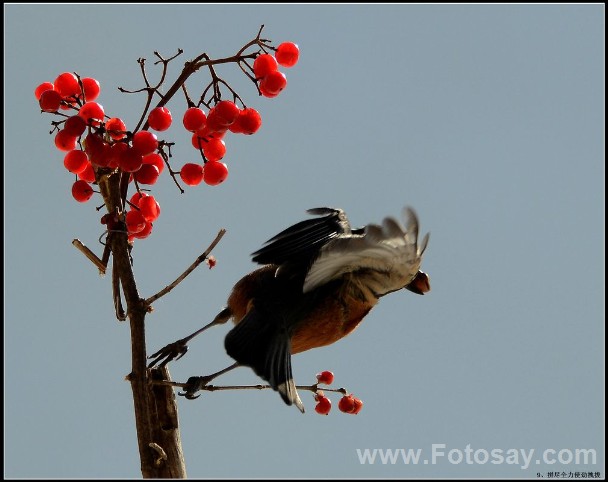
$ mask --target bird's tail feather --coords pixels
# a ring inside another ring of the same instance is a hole
[[[280,325],[279,320],[269,320],[267,316],[253,306],[247,314],[227,335],[225,339],[225,347],[228,354],[240,364],[251,367],[258,376],[267,381],[272,388],[278,392],[287,405],[295,404],[300,411],[304,413],[304,407],[298,394],[293,378],[291,364],[291,348],[290,333]]]

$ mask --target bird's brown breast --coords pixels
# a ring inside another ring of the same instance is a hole
[[[334,343],[352,332],[376,303],[377,299],[365,295],[348,277],[331,282],[308,293],[303,294],[301,281],[291,282],[275,278],[276,266],[268,265],[250,273],[237,282],[228,300],[228,305],[233,315],[234,322],[239,323],[251,308],[257,304],[274,307],[273,317],[284,321],[288,329],[292,330],[291,350],[293,354]]]
[[[370,302],[353,297],[347,285],[342,284],[336,290],[327,293],[313,309],[305,321],[297,326],[292,337],[292,353],[299,353],[310,349],[332,344],[354,331],[373,306]]]

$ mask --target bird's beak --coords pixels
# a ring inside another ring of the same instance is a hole
[[[421,271],[418,271],[413,280],[405,287],[410,291],[419,295],[423,295],[430,290],[430,283],[429,276],[425,273]]]

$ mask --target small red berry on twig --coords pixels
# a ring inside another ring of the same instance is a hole
[[[353,394],[349,394],[342,397],[339,402],[338,406],[339,410],[345,413],[354,414],[358,414],[361,410],[363,406],[363,402],[359,399],[353,396]]]
[[[330,371],[322,371],[316,375],[319,384],[331,385],[333,383],[334,379],[334,374]]]
[[[170,111],[165,107],[155,107],[150,113],[148,117],[148,122],[151,129],[158,131],[164,131],[168,129],[171,125],[172,121],[172,116]]]
[[[208,268],[211,269],[217,264],[217,260],[216,259],[213,255],[209,255],[205,260],[206,264],[210,267]]]
[[[315,398],[317,402],[315,409],[316,412],[322,415],[328,415],[331,409],[331,400],[322,394],[316,394]]]
[[[295,65],[298,61],[299,57],[299,49],[298,45],[292,42],[282,42],[278,47],[275,53],[275,57],[279,65],[286,67],[291,67]]]

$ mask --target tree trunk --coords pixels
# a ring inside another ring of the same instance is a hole
[[[122,229],[115,230],[108,237],[113,259],[113,269],[118,277],[126,303],[131,335],[132,364],[131,371],[127,377],[132,386],[137,436],[143,478],[187,478],[179,431],[177,406],[172,386],[152,385],[150,380],[170,380],[170,376],[167,368],[147,369],[147,360],[145,330],[145,317],[147,313],[147,307],[138,292],[131,263],[130,248],[127,238],[126,227],[122,223]],[[121,205],[121,182],[128,181],[129,172],[126,177],[115,174],[98,178],[99,186],[109,212],[119,212],[123,209]],[[120,290],[116,289],[114,296],[115,306],[120,306]]]

